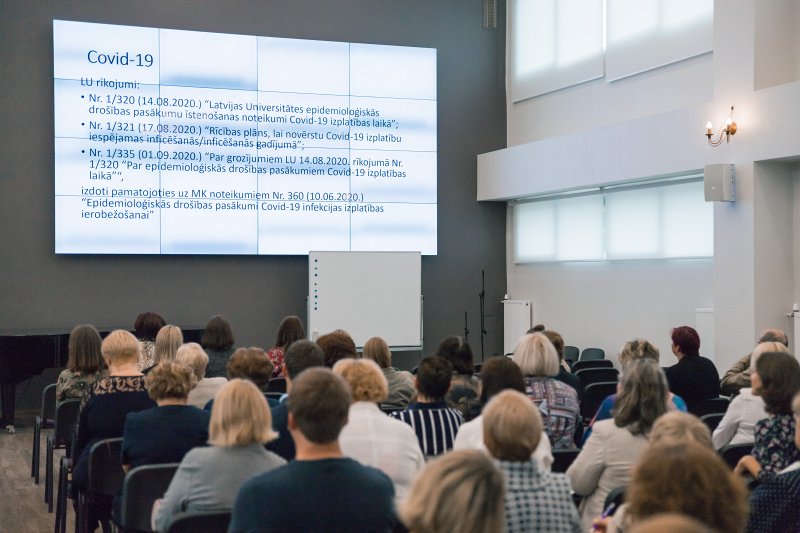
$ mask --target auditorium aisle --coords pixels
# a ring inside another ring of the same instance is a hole
[[[43,433],[41,445],[40,485],[35,485],[30,475],[33,428],[33,419],[23,416],[17,416],[16,434],[10,434],[3,431],[0,435],[0,533],[45,533],[54,531],[54,514],[47,513],[47,506],[44,502],[44,489],[46,434],[50,429]],[[74,515],[70,499],[66,532],[74,532]],[[64,451],[56,450],[54,465],[56,477],[58,472],[58,464]]]

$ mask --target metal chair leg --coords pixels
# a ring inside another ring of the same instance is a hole
[[[40,449],[40,443],[42,424],[42,419],[40,416],[36,416],[34,426],[34,432],[32,452],[32,466],[31,475],[34,479],[36,485],[40,484],[39,483]]]
[[[53,513],[52,496],[53,490],[53,478],[54,474],[53,469],[53,465],[54,443],[52,435],[48,435],[46,450],[45,479],[44,501],[48,504],[48,512]]]

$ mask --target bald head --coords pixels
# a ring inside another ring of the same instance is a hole
[[[767,329],[761,333],[761,335],[758,340],[758,344],[766,342],[779,342],[788,348],[788,339],[787,334],[783,331],[779,329]]]

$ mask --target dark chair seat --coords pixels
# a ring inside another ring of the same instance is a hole
[[[266,392],[286,393],[286,379],[283,377],[274,377],[268,382]]]
[[[713,433],[717,427],[724,416],[724,413],[712,413],[701,416],[700,419],[709,429]]]
[[[77,422],[81,403],[80,399],[70,399],[56,404],[54,429],[52,433],[48,435],[46,444],[45,485],[45,501],[48,505],[48,512],[53,512],[54,462],[54,449],[67,449],[68,453],[71,445],[75,426]]]
[[[603,400],[610,395],[615,394],[617,389],[617,381],[612,382],[607,382],[593,383],[585,388],[580,408],[581,410],[581,415],[587,423],[592,420]]]
[[[228,529],[231,517],[231,512],[188,512],[175,515],[166,533],[226,533]]]
[[[575,374],[580,380],[584,391],[590,385],[594,383],[618,381],[619,371],[613,368],[585,368],[575,372]]]
[[[89,532],[89,509],[95,499],[111,499],[122,490],[125,476],[121,462],[121,452],[122,438],[112,438],[99,441],[90,447],[88,461],[88,485],[86,490],[78,492],[78,501],[76,517],[76,528],[79,533]]]
[[[603,349],[599,348],[593,348],[585,348],[581,353],[579,359],[580,361],[589,360],[598,360],[605,359],[605,353]]]
[[[152,532],[151,523],[151,514],[154,502],[164,495],[180,463],[163,464],[139,466],[129,471],[125,477],[120,504],[119,517],[115,517],[115,522],[123,533]]]
[[[723,397],[718,397],[705,400],[696,400],[691,402],[687,402],[689,412],[699,417],[707,414],[720,413],[725,413],[727,410],[730,403],[730,399]]]
[[[625,501],[625,486],[621,486],[611,490],[607,496],[604,502],[603,509],[611,509],[608,514],[608,516],[612,516],[622,505]]]
[[[35,484],[39,484],[40,476],[41,430],[46,429],[53,428],[55,423],[56,399],[57,384],[53,383],[45,387],[42,393],[40,412],[36,417],[34,423],[34,433],[32,447],[31,475],[34,479]]]
[[[552,472],[563,473],[566,471],[575,459],[581,450],[577,448],[572,448],[568,449],[556,449],[551,451],[554,459],[552,467]]]
[[[571,369],[573,373],[583,369],[590,368],[613,368],[613,362],[604,358],[599,360],[586,360],[576,361],[571,365]]]
[[[751,453],[753,448],[753,444],[738,444],[734,445],[727,445],[722,447],[718,452],[725,462],[733,469],[742,457]]]

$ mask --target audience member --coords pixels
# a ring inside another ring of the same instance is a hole
[[[755,441],[755,426],[758,421],[768,417],[763,398],[759,395],[754,394],[750,386],[739,389],[738,394],[732,400],[723,418],[719,423],[713,434],[714,444],[717,449],[729,444],[749,444]],[[788,352],[787,348],[780,342],[765,342],[759,344],[750,355],[750,363],[754,368],[758,359],[763,353],[772,352]],[[747,379],[750,380],[751,370],[747,369]]]
[[[284,359],[285,351],[292,342],[299,340],[304,339],[306,334],[304,326],[299,317],[292,315],[284,318],[281,322],[278,328],[274,345],[267,353],[273,364],[273,377],[278,377],[282,375],[284,366]]]
[[[502,391],[509,389],[525,393],[525,383],[520,368],[510,358],[502,356],[488,358],[482,369],[480,402],[484,409],[489,400]],[[467,449],[486,450],[483,431],[484,425],[484,418],[482,414],[472,420],[461,425],[454,441],[454,450]],[[541,470],[550,471],[553,460],[550,443],[542,427],[542,436],[531,457],[539,466]]]
[[[317,338],[316,342],[322,350],[324,355],[325,365],[330,368],[339,360],[346,358],[358,358],[359,356],[354,342],[351,336],[345,330],[337,330],[323,335]]]
[[[298,340],[291,344],[285,353],[284,378],[285,376],[287,392],[291,393],[293,380],[303,371],[310,368],[324,366],[324,355],[318,345],[308,340]],[[267,444],[267,449],[277,454],[289,462],[295,458],[295,445],[288,428],[288,408],[285,400],[270,408],[274,430],[279,434],[276,438]]]
[[[68,344],[68,357],[67,366],[58,376],[56,387],[56,401],[62,401],[68,399],[79,399],[83,400],[87,398],[95,381],[103,378],[107,374],[101,352],[101,337],[93,325],[77,325],[70,333]]]
[[[721,458],[714,451],[695,444],[690,444],[668,446],[660,445],[651,447],[637,460],[627,492],[627,509],[632,523],[637,524],[652,516],[663,513],[681,513],[699,521],[714,531],[729,533],[743,533],[747,520],[746,491],[741,481],[734,476]]]
[[[313,368],[305,371],[295,379],[287,400],[289,412],[289,427],[297,449],[296,459],[288,464],[250,479],[242,485],[235,502],[229,532],[236,533],[259,531],[388,531],[395,522],[393,508],[394,491],[391,480],[379,470],[363,465],[352,459],[343,457],[338,440],[340,431],[346,425],[351,398],[347,383],[328,369]]]
[[[227,364],[229,359],[233,353],[235,340],[231,326],[227,319],[222,315],[215,315],[207,322],[201,341],[201,346],[206,352],[209,358],[209,362],[206,372],[206,377],[225,377]]]
[[[752,365],[751,359],[752,353],[746,355],[736,362],[724,375],[721,381],[721,389],[724,394],[731,395],[737,394],[742,388],[751,387],[750,372]],[[756,345],[763,343],[770,342],[782,343],[788,349],[788,338],[785,332],[779,329],[768,329],[761,333]]]
[[[529,329],[525,334],[542,333],[547,330],[544,324],[537,324]]]
[[[189,392],[196,382],[196,377],[188,367],[173,361],[164,361],[155,366],[147,375],[144,381],[150,398],[156,402],[157,407],[127,414],[124,426],[122,449],[122,463],[125,470],[144,465],[152,464],[180,462],[188,451],[197,446],[204,446],[208,439],[209,413],[198,408],[186,405]]]
[[[392,412],[391,415],[410,425],[415,432],[424,455],[428,458],[442,454],[452,449],[454,439],[463,419],[459,411],[448,407],[444,399],[449,387],[453,368],[450,362],[443,358],[432,356],[424,358],[420,363],[415,378],[415,385],[417,392],[417,401],[410,403],[406,410]]]
[[[641,521],[630,529],[630,533],[715,533],[715,531],[695,519],[679,513],[661,513]]]
[[[659,363],[660,354],[658,349],[648,341],[643,339],[638,338],[626,342],[623,346],[618,356],[618,361],[623,371],[626,365],[632,361],[639,359],[649,359]],[[604,399],[588,426],[583,436],[582,444],[586,442],[591,434],[595,422],[598,421],[612,418],[612,413],[616,403],[616,394],[608,396]],[[686,412],[687,407],[685,402],[681,397],[669,392],[668,408]]]
[[[156,531],[165,532],[175,514],[185,511],[199,512],[208,511],[230,510],[240,487],[247,479],[285,464],[285,460],[266,450],[263,445],[277,436],[271,429],[270,411],[262,394],[252,383],[245,380],[234,379],[222,387],[218,394],[211,415],[209,431],[209,447],[197,447],[185,455],[162,500],[153,509],[153,524]]]
[[[759,484],[751,493],[749,502],[751,511],[747,532],[752,533],[796,533],[800,520],[800,462],[798,460],[772,479]],[[795,396],[792,406],[793,413],[796,421],[800,416],[800,394]],[[795,446],[800,450],[800,425],[796,425],[794,439]]]
[[[689,413],[678,411],[669,411],[658,418],[653,425],[649,435],[649,441],[651,446],[659,444],[670,445],[680,445],[694,443],[713,451],[714,449],[710,429],[697,417]]]
[[[379,337],[372,337],[365,342],[363,349],[363,357],[375,361],[381,369],[388,383],[388,396],[380,405],[389,409],[405,409],[415,393],[413,376],[410,372],[398,370],[392,366],[392,355],[388,345],[385,340]]]
[[[160,329],[156,337],[154,352],[154,365],[141,371],[146,375],[158,364],[165,361],[174,361],[176,352],[183,342],[183,336],[180,328],[173,325],[166,325]]]
[[[136,338],[139,340],[141,349],[137,362],[137,366],[140,371],[153,366],[154,360],[155,338],[160,329],[166,325],[165,321],[159,314],[152,312],[145,312],[138,315],[134,325]]]
[[[409,495],[400,509],[401,519],[410,533],[499,533],[503,531],[504,521],[503,507],[504,503],[505,483],[501,473],[484,453],[472,450],[463,450],[449,453],[431,462],[414,481]]]
[[[574,388],[578,394],[579,398],[583,395],[583,390],[580,379],[577,375],[571,373],[569,366],[564,359],[564,341],[562,336],[554,331],[546,330],[542,332],[551,342],[555,349],[559,359],[559,369],[558,374],[554,378]]]
[[[137,367],[140,350],[139,341],[130,333],[123,330],[114,330],[102,341],[101,352],[109,371],[109,376],[96,381],[79,418],[75,455],[78,459],[73,469],[71,485],[74,497],[77,491],[86,491],[88,484],[88,462],[89,450],[94,443],[104,439],[122,437],[126,417],[129,413],[144,410],[155,406],[153,400],[149,397],[144,385],[144,377]],[[111,499],[97,497],[92,500],[88,518],[90,530],[96,527],[97,520],[105,521],[110,517]]]
[[[537,409],[526,395],[520,391],[506,390],[494,396],[486,406],[483,413],[484,421],[483,428],[485,444],[505,478],[505,533],[537,531],[576,533],[581,531],[580,519],[572,499],[569,481],[565,475],[543,470],[531,457],[542,438],[542,419]]]
[[[342,377],[350,386],[353,402],[349,409],[348,419],[339,436],[339,443],[343,454],[358,461],[362,464],[376,468],[385,473],[393,482],[395,493],[395,500],[398,504],[405,498],[414,476],[425,466],[425,460],[414,432],[408,425],[385,415],[377,405],[387,397],[388,387],[385,377],[376,363],[368,359],[354,359],[348,358],[339,361],[334,365],[333,372]]]
[[[699,355],[700,338],[696,330],[688,326],[681,326],[673,329],[671,333],[672,351],[678,360],[678,363],[664,370],[669,384],[670,391],[679,396],[686,401],[689,412],[700,401],[718,397],[720,393],[720,382],[718,372],[712,361]]]
[[[255,384],[258,389],[264,392],[273,374],[273,363],[264,350],[258,347],[252,347],[248,348],[238,348],[230,357],[227,364],[227,376],[232,379],[236,378],[247,379]]]
[[[473,353],[469,344],[460,337],[456,336],[451,336],[445,338],[439,345],[433,355],[447,359],[453,366],[454,371],[451,379],[450,388],[446,396],[447,403],[450,407],[458,409],[465,421],[469,421],[479,415],[481,407],[478,397],[479,393],[480,381],[475,375],[474,368]]]
[[[765,481],[772,478],[779,472],[800,458],[800,452],[795,445],[794,441],[796,422],[791,409],[792,400],[800,389],[800,366],[795,358],[789,353],[769,352],[760,355],[757,359],[755,368],[751,370],[751,379],[754,394],[761,396],[764,401],[766,411],[770,416],[757,422],[755,426],[755,442],[752,454],[743,457],[737,465],[735,471],[740,474],[748,474],[759,481]]]
[[[639,359],[631,362],[624,368],[618,390],[618,396],[613,419],[600,421],[596,423],[592,434],[575,460],[567,471],[574,491],[584,497],[580,507],[584,530],[588,530],[594,518],[601,515],[605,498],[613,489],[628,484],[631,469],[637,458],[648,447],[647,435],[655,421],[667,411],[668,386],[664,374],[656,362],[649,359]]]
[[[513,359],[520,367],[525,378],[526,392],[539,409],[543,419],[545,430],[554,449],[575,447],[574,439],[577,421],[580,413],[577,393],[575,389],[555,379],[559,369],[558,356],[554,347],[547,337],[540,333],[526,335],[521,339],[514,350]]]
[[[181,345],[176,352],[176,361],[191,369],[197,379],[197,383],[193,389],[189,392],[187,403],[192,406],[203,408],[209,401],[213,400],[218,391],[227,383],[227,379],[223,377],[215,377],[211,378],[205,377],[205,373],[209,360],[207,355],[199,344],[194,342]]]

